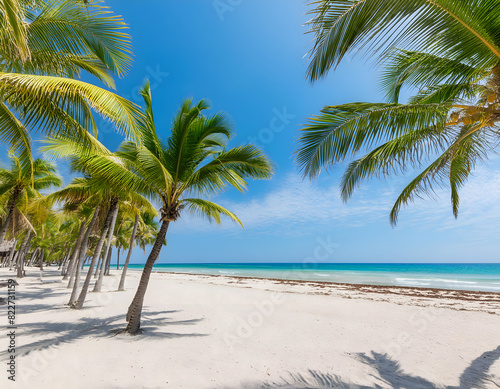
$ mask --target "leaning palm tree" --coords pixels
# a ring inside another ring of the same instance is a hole
[[[96,146],[96,150],[84,142],[79,142],[73,138],[62,136],[55,138],[48,138],[44,141],[45,146],[40,149],[53,157],[68,158],[73,171],[81,173],[86,177],[74,179],[72,183],[65,188],[49,195],[54,200],[63,200],[73,203],[86,203],[90,202],[101,205],[101,209],[105,210],[106,214],[100,235],[79,296],[74,304],[70,300],[70,305],[74,308],[81,309],[85,301],[90,284],[92,272],[102,254],[101,266],[96,268],[99,277],[94,287],[94,292],[100,292],[102,287],[106,260],[110,251],[120,204],[123,209],[139,207],[154,213],[154,208],[145,197],[135,191],[117,177],[108,178],[105,171],[100,170],[102,159],[116,165],[120,164],[119,159],[95,138],[89,135],[90,143]],[[100,252],[104,247],[104,253]],[[77,284],[73,289],[78,288]]]
[[[5,195],[8,200],[6,207],[6,214],[0,232],[0,244],[2,244],[10,224],[19,201],[23,200],[28,207],[28,199],[41,197],[39,191],[53,187],[59,187],[62,183],[61,178],[57,175],[55,166],[51,163],[40,158],[35,159],[32,164],[23,165],[19,157],[12,152],[9,153],[10,165],[10,169],[0,168],[0,196]]]
[[[182,212],[189,212],[219,223],[223,215],[240,224],[237,216],[223,207],[202,197],[216,195],[229,186],[243,192],[247,186],[246,178],[267,179],[271,177],[273,170],[270,162],[259,149],[251,145],[226,149],[226,144],[233,134],[225,114],[220,113],[207,117],[201,113],[210,107],[204,99],[195,105],[189,100],[183,103],[172,124],[171,134],[165,142],[160,139],[155,128],[149,82],[140,90],[146,105],[144,118],[139,127],[139,142],[125,141],[116,153],[96,152],[89,150],[84,144],[77,142],[70,147],[56,140],[50,140],[51,145],[44,148],[59,156],[70,154],[78,156],[72,160],[73,168],[84,167],[87,174],[100,181],[110,190],[120,191],[125,189],[130,193],[136,192],[136,196],[142,196],[161,201],[160,218],[161,225],[143,270],[138,288],[127,314],[127,332],[134,334],[139,333],[142,307],[152,269],[165,242],[166,234],[170,224],[178,219]]]
[[[184,102],[173,121],[170,136],[163,142],[157,134],[154,121],[150,89],[148,82],[141,91],[145,104],[146,117],[141,128],[141,144],[128,141],[124,142],[116,154],[129,164],[130,168],[144,183],[137,182],[136,177],[130,176],[130,186],[139,185],[139,189],[145,185],[161,202],[160,217],[161,225],[143,270],[138,288],[127,313],[128,324],[126,330],[130,335],[140,332],[140,322],[143,303],[153,266],[158,258],[170,224],[176,221],[183,212],[190,212],[207,218],[219,224],[223,215],[240,224],[236,215],[223,207],[202,197],[214,195],[231,186],[241,191],[247,187],[246,178],[263,179],[271,178],[272,172],[272,165],[259,149],[251,145],[226,149],[226,144],[232,134],[226,115],[219,113],[212,116],[206,116],[201,113],[210,107],[206,101],[202,100],[195,104],[189,100]],[[116,170],[111,176],[121,176],[126,181],[125,175]],[[102,169],[108,169],[105,163]]]
[[[158,224],[154,219],[156,213],[151,213],[146,210],[146,211],[139,213],[135,215],[129,242],[128,247],[128,251],[126,259],[124,263],[120,280],[118,291],[125,291],[125,281],[129,264],[134,246],[136,242],[146,255],[146,246],[154,244],[156,233],[158,230]]]
[[[140,111],[136,105],[105,89],[75,79],[82,71],[94,76],[109,87],[114,87],[113,74],[123,76],[131,64],[131,50],[130,37],[124,31],[127,27],[121,18],[114,15],[98,2],[67,0],[42,1],[0,0],[0,7],[0,92],[0,140],[8,142],[16,151],[23,163],[31,163],[31,144],[30,133],[37,131],[53,135],[62,132],[85,140],[89,132],[97,132],[97,127],[93,111],[108,119],[127,134],[133,134]]]
[[[494,151],[500,140],[498,125],[500,114],[500,5],[499,0],[437,0],[433,1],[421,0],[400,1],[396,0],[321,0],[314,2],[313,16],[309,24],[315,37],[308,74],[311,81],[324,77],[332,67],[336,67],[344,57],[356,49],[363,48],[378,56],[385,69],[382,78],[382,85],[386,92],[388,103],[352,103],[326,107],[301,130],[296,160],[306,176],[316,177],[323,168],[328,168],[367,149],[372,150],[348,165],[341,182],[342,198],[347,201],[361,182],[369,177],[408,172],[409,168],[424,168],[404,189],[397,199],[390,213],[391,224],[396,225],[400,208],[424,194],[432,193],[436,184],[448,183],[451,189],[451,200],[454,216],[458,216],[459,192],[477,163]],[[407,103],[399,103],[401,89],[419,90]]]

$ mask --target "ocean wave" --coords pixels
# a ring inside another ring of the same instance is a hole
[[[396,278],[397,283],[398,282],[413,281],[421,282],[419,281],[430,282],[447,283],[468,284],[477,284],[477,282],[473,281],[466,281],[453,279],[449,279],[431,278],[432,279],[427,278],[423,279],[423,278],[416,279],[410,278]]]
[[[423,280],[416,281],[418,280],[410,279],[398,279],[397,277],[396,281],[397,283],[406,285],[425,286],[429,286],[432,284],[429,282],[420,282]]]

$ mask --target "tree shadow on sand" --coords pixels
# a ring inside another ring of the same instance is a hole
[[[364,363],[374,368],[378,375],[373,375],[374,379],[381,383],[370,386],[358,385],[348,381],[337,375],[310,370],[303,374],[299,373],[289,373],[287,377],[281,377],[278,381],[245,383],[239,387],[243,389],[273,388],[294,389],[323,389],[327,388],[346,389],[381,389],[385,388],[400,389],[483,389],[500,387],[500,377],[495,377],[489,373],[490,368],[500,357],[500,345],[496,349],[485,352],[473,361],[463,372],[459,378],[459,386],[444,386],[433,383],[426,379],[406,373],[401,367],[399,363],[390,358],[387,354],[372,352],[370,357],[364,353],[358,354],[359,359]]]
[[[33,352],[72,343],[83,338],[98,338],[115,337],[119,330],[124,329],[124,315],[120,314],[103,318],[93,317],[84,317],[72,322],[42,322],[30,323],[19,326],[19,333],[24,338],[31,336],[35,336],[42,339],[24,345],[20,345],[16,348],[17,356],[23,356]],[[143,329],[148,339],[191,337],[196,336],[207,336],[207,334],[195,333],[188,333],[166,332],[160,331],[171,326],[178,326],[193,325],[204,319],[175,320],[170,315],[180,311],[159,311],[157,312],[145,312],[143,316],[143,321],[145,325]],[[145,339],[140,336],[131,336],[126,333],[118,337],[121,342],[125,336],[131,340]],[[0,358],[5,356],[8,351],[1,351]]]

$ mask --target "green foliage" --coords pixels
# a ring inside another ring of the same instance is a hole
[[[131,47],[129,35],[125,33],[126,26],[121,18],[115,15],[99,2],[88,4],[82,1],[66,0],[38,1],[4,0],[0,2],[0,55],[2,59],[0,66],[0,140],[9,143],[24,164],[31,163],[31,145],[30,134],[37,130],[50,135],[65,134],[85,141],[88,131],[97,132],[94,111],[110,121],[128,136],[133,136],[141,113],[136,105],[105,89],[73,79],[80,76],[82,71],[91,74],[108,86],[114,87],[113,74],[124,75],[131,63]]]
[[[383,0],[320,0],[312,3],[310,30],[315,36],[308,76],[313,81],[324,76],[350,52],[362,49],[370,55],[376,55],[384,68],[381,81],[388,103],[352,103],[324,108],[320,116],[313,117],[300,133],[296,161],[306,176],[316,177],[323,169],[356,157],[360,153],[367,153],[349,164],[341,181],[342,197],[346,202],[363,180],[373,176],[377,177],[407,172],[409,168],[423,168],[422,172],[409,183],[398,198],[390,214],[391,223],[396,224],[402,206],[425,194],[433,195],[435,185],[449,184],[451,191],[451,199],[454,216],[458,216],[459,202],[458,190],[463,186],[476,164],[496,149],[500,140],[498,125],[500,118],[500,24],[498,1],[417,0],[411,1]],[[404,104],[399,103],[400,93],[404,88],[418,91]]]

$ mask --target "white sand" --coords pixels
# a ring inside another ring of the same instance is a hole
[[[60,281],[55,270],[44,271],[44,284],[37,279],[37,270],[27,269],[30,276],[21,280],[17,290],[17,374],[15,383],[7,381],[7,306],[0,306],[0,357],[4,367],[0,369],[0,388],[259,388],[264,386],[294,388],[500,388],[500,294],[472,296],[472,300],[436,298],[440,293],[456,297],[448,292],[426,292],[417,298],[410,289],[364,289],[316,284],[280,283],[276,281],[165,274],[153,274],[146,298],[143,319],[144,334],[133,337],[126,334],[113,335],[112,331],[124,327],[124,314],[138,283],[139,272],[130,272],[126,292],[114,292],[118,282],[118,272],[106,278],[102,294],[90,293],[83,311],[71,310],[65,306],[70,293]],[[13,274],[0,268],[0,282]],[[6,289],[0,288],[0,297],[5,297]]]

